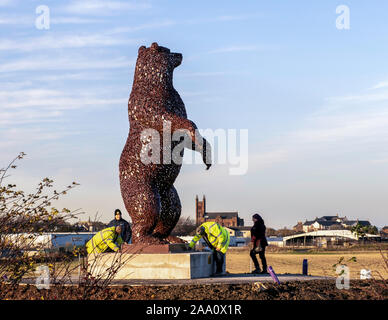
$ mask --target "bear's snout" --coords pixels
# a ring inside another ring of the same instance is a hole
[[[180,65],[182,61],[183,57],[181,53],[175,53],[171,54],[173,55],[173,62],[174,68]]]

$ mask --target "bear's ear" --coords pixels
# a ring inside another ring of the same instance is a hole
[[[156,51],[157,51],[159,46],[158,45],[155,41],[153,44],[152,42],[151,49],[151,50]]]
[[[146,47],[145,46],[141,46],[140,48],[139,46],[138,53],[139,54],[145,51],[146,49]]]

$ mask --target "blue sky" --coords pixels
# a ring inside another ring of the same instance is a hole
[[[56,1],[0,0],[0,167],[22,150],[28,155],[11,177],[21,186],[32,189],[45,175],[54,178],[57,190],[75,180],[81,184],[56,205],[73,209],[82,208],[86,218],[98,212],[104,222],[110,220],[116,207],[123,209],[118,180],[118,161],[128,133],[127,102],[130,93],[138,47],[156,42],[183,54],[183,63],[175,70],[174,85],[185,103],[189,118],[201,128],[249,129],[249,171],[243,176],[228,175],[228,165],[215,165],[207,172],[202,165],[184,165],[176,184],[183,206],[182,215],[194,217],[194,196],[206,194],[208,211],[238,211],[249,224],[252,213],[261,212],[268,226],[278,228],[323,215],[345,215],[349,218],[367,219],[379,227],[387,225],[388,197],[388,65],[386,61],[388,42],[387,1],[382,1],[190,1],[104,1],[100,0]],[[35,28],[36,8],[45,4],[50,10],[50,27],[47,31]],[[336,29],[336,7],[345,4],[350,10],[350,30]]]

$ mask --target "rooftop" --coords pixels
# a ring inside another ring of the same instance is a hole
[[[348,221],[344,221],[343,224],[351,226],[353,225],[357,225],[357,223],[361,225],[362,226],[369,226],[370,224],[370,222],[365,220],[350,220]]]
[[[229,218],[238,217],[238,212],[206,212],[204,216],[205,216],[205,218],[215,219],[216,218],[219,216],[224,219]]]
[[[229,226],[231,227],[226,227],[233,230],[237,230],[244,231],[251,230],[252,226]]]
[[[357,224],[357,221],[363,226],[367,226],[370,225],[370,222],[365,220],[347,220],[347,218],[345,217],[341,217],[337,216],[323,216],[319,218],[317,217],[313,220],[309,221],[307,220],[302,224],[305,226],[309,226],[316,222],[320,224],[325,226],[329,226],[334,224],[341,223],[349,226]],[[338,219],[342,220],[339,222],[335,221]]]
[[[340,225],[341,225],[341,224],[335,221],[329,221],[324,220],[320,221],[315,221],[318,222],[320,225],[325,226]]]

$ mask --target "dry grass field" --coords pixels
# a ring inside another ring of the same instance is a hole
[[[342,264],[346,264],[349,267],[351,279],[360,279],[360,269],[368,269],[372,271],[372,276],[377,279],[388,279],[388,275],[384,260],[379,251],[361,252],[331,252],[309,253],[266,252],[266,256],[268,265],[272,266],[275,272],[279,274],[301,274],[303,259],[308,259],[308,274],[316,276],[337,276],[333,267],[334,264],[338,263],[341,257],[344,257]],[[226,264],[228,273],[248,273],[254,268],[250,258],[248,249],[238,248],[230,248],[226,255]],[[349,261],[352,257],[356,257],[356,262]]]

